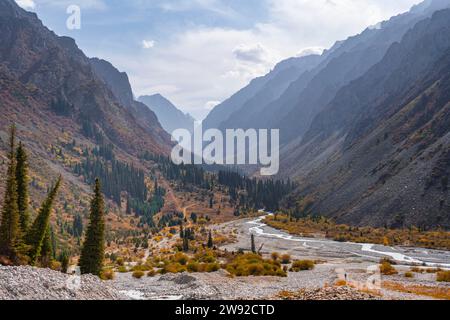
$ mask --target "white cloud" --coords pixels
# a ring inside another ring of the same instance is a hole
[[[266,48],[259,43],[255,44],[241,44],[234,49],[233,53],[238,60],[248,61],[249,62],[260,63],[268,61],[268,52]]]
[[[26,2],[32,1],[38,5],[46,5],[63,8],[66,8],[71,5],[78,5],[81,9],[90,10],[103,11],[107,9],[108,7],[104,1],[105,0],[16,0],[17,2],[21,1]]]
[[[16,0],[16,3],[21,7],[25,9],[31,9],[35,8],[36,5],[34,1],[32,0]]]
[[[296,57],[302,57],[310,55],[321,55],[326,48],[322,47],[308,47],[310,48],[305,48],[300,51],[296,54]]]
[[[142,43],[142,47],[145,49],[150,49],[154,47],[155,45],[155,41],[151,40],[143,40]]]
[[[328,48],[336,41],[358,33],[368,27],[399,13],[406,11],[414,4],[422,0],[313,0],[267,0],[269,13],[267,18],[246,29],[215,27],[192,25],[171,37],[158,41],[158,45],[149,50],[144,50],[131,57],[115,52],[109,52],[104,56],[123,70],[128,72],[136,95],[159,93],[165,95],[178,106],[182,106],[198,119],[205,118],[210,101],[223,101],[247,84],[252,79],[266,73],[280,60],[301,54],[315,53],[324,48]],[[210,10],[221,10],[225,8],[220,0],[201,0],[191,1],[180,0],[166,4],[165,10],[181,10],[193,5],[201,5]],[[154,35],[149,34],[143,38],[151,39]]]
[[[209,111],[213,109],[213,108],[221,103],[221,101],[207,101],[205,105],[205,109]]]

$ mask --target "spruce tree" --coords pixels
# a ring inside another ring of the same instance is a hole
[[[252,253],[256,254],[256,250],[255,239],[253,232],[251,235],[251,249]]]
[[[51,262],[53,258],[53,249],[51,233],[50,226],[48,226],[47,231],[45,234],[44,240],[43,241],[40,255],[41,265],[45,267],[49,267]]]
[[[61,176],[60,176],[53,187],[50,191],[46,199],[42,204],[38,214],[32,225],[29,230],[26,238],[26,242],[31,248],[29,252],[30,262],[32,265],[36,264],[37,259],[41,256],[41,253],[45,238],[47,233],[49,233],[49,223],[50,217],[55,199],[62,180]]]
[[[17,201],[18,197],[17,195],[16,172],[15,143],[15,139],[16,129],[15,125],[12,125],[10,130],[9,153],[9,166],[7,171],[5,192],[0,227],[0,254],[4,255],[15,261],[17,257],[17,250],[21,237],[19,219],[19,211]]]
[[[210,249],[214,247],[212,236],[211,230],[209,233],[207,246],[209,247],[207,248],[211,248]]]
[[[99,178],[95,180],[94,196],[91,202],[90,217],[90,223],[87,230],[85,242],[84,242],[80,258],[79,264],[82,274],[89,274],[100,275],[103,265],[105,247],[104,240],[105,225],[104,218],[104,201],[101,191]]]
[[[20,141],[16,154],[16,175],[18,202],[19,218],[21,231],[26,234],[29,224],[30,217],[29,208],[28,179],[28,172],[27,155],[25,149]]]

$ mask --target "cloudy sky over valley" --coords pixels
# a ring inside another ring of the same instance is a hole
[[[210,109],[244,86],[253,78],[264,74],[282,59],[329,47],[336,41],[360,32],[368,26],[405,11],[422,0],[226,0],[24,0],[16,0],[21,6],[38,13],[45,25],[59,34],[73,37],[88,56],[104,58],[129,75],[135,95],[161,93],[184,111],[190,113],[198,119],[204,118]],[[70,30],[66,29],[67,7],[74,4],[81,7],[82,21],[81,30]]]

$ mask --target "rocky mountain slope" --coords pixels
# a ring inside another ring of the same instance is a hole
[[[443,10],[420,22],[404,36],[400,42],[392,45],[383,59],[365,74],[340,90],[336,96],[314,120],[303,141],[291,149],[290,155],[283,159],[286,176],[296,175],[303,180],[297,197],[307,196],[307,202],[300,205],[309,212],[318,212],[335,217],[340,221],[355,224],[400,227],[415,225],[425,227],[436,226],[450,227],[450,195],[448,191],[448,180],[450,172],[450,36],[450,10]]]
[[[195,124],[195,120],[189,114],[185,114],[166,98],[159,94],[148,96],[142,96],[137,99],[146,106],[156,114],[162,126],[167,132],[171,134],[174,130],[179,129],[186,129],[193,133]]]
[[[288,60],[280,64],[270,73],[264,77],[256,79],[247,87],[243,89],[220,105],[213,109],[204,122],[204,127],[215,125],[222,129],[231,128],[269,128],[280,129],[282,143],[286,145],[293,141],[299,141],[308,129],[313,119],[335,96],[340,89],[365,73],[375,64],[379,62],[393,43],[399,41],[406,32],[421,20],[431,15],[436,10],[450,6],[450,0],[430,0],[414,7],[408,12],[392,18],[373,27],[368,28],[361,33],[344,41],[338,41],[331,49],[326,51],[320,56],[306,57]],[[297,72],[292,71],[293,66],[298,68]]]
[[[13,122],[17,125],[18,137],[24,144],[29,157],[32,208],[38,207],[49,186],[56,177],[61,174],[64,182],[57,203],[52,222],[59,236],[73,220],[75,214],[84,213],[89,201],[90,187],[84,176],[74,174],[74,168],[86,159],[86,152],[105,146],[114,151],[115,157],[123,163],[146,169],[138,157],[147,152],[154,154],[169,154],[171,147],[170,137],[159,124],[155,114],[144,105],[129,99],[133,94],[126,90],[119,94],[116,86],[109,86],[93,66],[91,62],[76,45],[74,40],[66,37],[59,37],[45,27],[34,13],[30,13],[22,9],[12,0],[0,0],[0,113],[0,174],[5,174],[7,162],[6,156],[8,129]],[[130,228],[128,220],[117,215],[122,209],[108,202],[111,228]],[[66,244],[70,242],[76,245],[76,239],[72,239],[66,234],[59,239]],[[0,185],[0,198],[3,197],[3,181]],[[128,100],[123,98],[128,94]],[[118,81],[119,87],[123,82]]]

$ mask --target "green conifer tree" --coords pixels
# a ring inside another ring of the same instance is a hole
[[[15,261],[17,257],[17,248],[21,238],[19,219],[19,211],[17,202],[18,196],[17,197],[16,170],[15,145],[15,139],[16,129],[15,125],[12,125],[10,130],[9,153],[9,166],[7,171],[5,192],[0,227],[0,254],[4,255]]]
[[[256,254],[256,250],[255,239],[254,234],[251,234],[251,249],[252,253]]]
[[[210,249],[214,247],[214,245],[211,230],[209,233],[207,246],[209,247],[207,248],[211,248]]]
[[[25,234],[29,226],[30,215],[29,208],[28,177],[28,172],[27,155],[24,147],[20,141],[16,154],[16,176],[18,201],[19,217],[21,231]]]
[[[62,180],[61,175],[51,189],[46,199],[42,204],[38,214],[32,225],[29,229],[28,233],[26,237],[26,242],[31,248],[29,252],[30,262],[31,266],[32,265],[36,264],[37,259],[41,256],[42,249],[46,235],[49,229],[49,223],[50,217],[55,199]]]
[[[40,257],[41,265],[44,267],[49,267],[51,262],[53,258],[53,247],[52,243],[50,226],[48,226],[47,231],[44,238],[41,250]]]
[[[103,196],[101,193],[100,181],[96,178],[94,192],[94,196],[91,202],[90,217],[90,222],[86,234],[86,238],[84,242],[79,263],[82,274],[89,274],[100,275],[103,265],[105,246],[104,240],[105,224],[104,219],[105,211],[104,213],[105,208]]]

